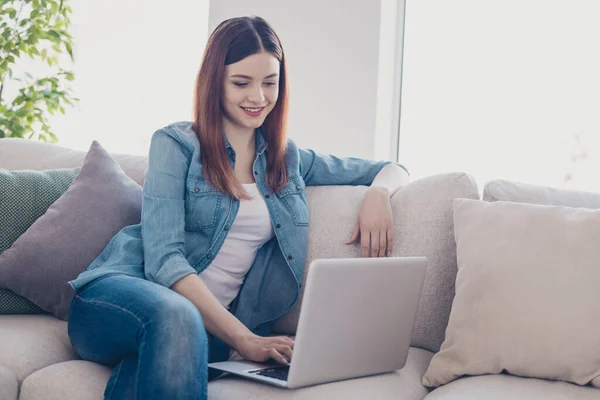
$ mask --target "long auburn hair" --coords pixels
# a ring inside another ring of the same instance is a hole
[[[268,144],[267,155],[266,182],[274,192],[278,192],[289,182],[285,164],[285,156],[287,148],[287,132],[286,127],[288,104],[287,78],[285,57],[280,40],[269,24],[262,18],[255,16],[228,19],[219,24],[209,37],[204,53],[203,60],[196,79],[195,87],[193,128],[200,142],[202,166],[206,176],[214,187],[237,199],[249,198],[242,186],[237,180],[227,154],[225,140],[222,130],[222,99],[226,65],[233,64],[255,53],[268,52],[278,59],[280,66],[278,100],[261,127],[265,140]]]

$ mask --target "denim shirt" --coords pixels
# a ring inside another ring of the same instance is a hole
[[[95,279],[114,274],[125,274],[145,279],[168,287],[189,274],[198,274],[208,267],[221,248],[239,209],[239,201],[218,190],[203,177],[200,145],[190,122],[177,122],[169,125],[155,132],[151,141],[148,166],[143,189],[142,215],[140,224],[125,227],[113,237],[99,256],[74,280],[67,282],[76,291]],[[267,334],[275,320],[287,312],[297,301],[302,280],[308,241],[309,212],[304,187],[312,185],[370,185],[379,171],[390,162],[365,160],[357,158],[340,158],[298,148],[290,139],[285,162],[290,182],[278,193],[274,193],[265,181],[268,147],[261,130],[256,129],[256,156],[253,167],[256,184],[266,203],[275,234],[273,238],[260,248],[236,298],[229,309],[243,324],[256,333]],[[227,151],[231,165],[235,167],[236,153],[226,139]]]

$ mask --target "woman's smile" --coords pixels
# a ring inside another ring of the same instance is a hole
[[[241,107],[247,115],[251,116],[252,117],[257,117],[261,115],[266,106],[262,106],[264,107],[253,108],[245,107]]]

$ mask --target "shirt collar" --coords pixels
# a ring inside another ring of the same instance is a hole
[[[268,143],[265,141],[263,133],[261,128],[257,128],[255,132],[256,142],[256,148],[258,153],[260,154],[265,151],[265,150],[268,146]]]
[[[255,131],[255,138],[256,150],[258,154],[261,154],[268,147],[268,143],[265,141],[263,133],[261,128],[257,128]],[[222,133],[225,140],[226,145],[226,149],[231,152],[235,152],[234,151],[223,129]]]

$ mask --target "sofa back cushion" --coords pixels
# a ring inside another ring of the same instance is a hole
[[[4,138],[0,140],[0,167],[9,170],[41,170],[67,168],[76,168],[81,167],[87,152],[65,148],[58,145],[51,144],[22,139],[10,138]],[[140,185],[142,186],[147,166],[147,157],[143,156],[116,154],[111,154],[128,176],[130,177]]]
[[[47,171],[8,171],[0,168],[0,254],[11,247],[16,240],[40,217],[44,214],[47,210],[70,186],[79,169],[62,169]],[[42,309],[27,299],[6,288],[0,288],[0,314],[30,314],[45,313]]]
[[[394,256],[428,256],[428,268],[413,333],[412,345],[434,352],[438,351],[443,341],[454,294],[454,284],[457,270],[452,213],[452,199],[457,198],[479,198],[479,192],[473,179],[465,173],[448,173],[417,180],[398,191],[392,198],[392,206],[394,214]],[[307,187],[307,193],[310,210],[309,245],[307,253],[306,266],[315,258],[350,257],[360,257],[360,245],[346,246],[345,242],[350,238],[366,187]],[[18,139],[0,139],[0,168],[13,169],[49,169],[73,167],[80,167],[86,153],[53,145]],[[142,185],[147,164],[146,156],[112,155],[129,176]],[[295,334],[301,302],[301,297],[299,303],[276,323],[275,332]]]
[[[479,199],[479,193],[476,185],[470,176],[460,173],[450,173],[416,180],[398,191],[391,199],[394,221],[394,233],[393,256],[427,256],[428,266],[411,342],[413,346],[436,352],[443,342],[454,293],[454,284],[457,270],[452,213],[452,199],[457,198]],[[345,245],[354,228],[360,205],[367,187],[307,187],[310,215],[309,240],[305,270],[305,279],[310,262],[316,258],[335,258],[360,257],[360,245]],[[274,327],[276,333],[295,334],[302,300],[303,291],[300,300],[288,313],[278,320]]]
[[[483,196],[483,200],[488,201],[504,201],[544,205],[564,206],[595,209],[600,208],[600,193],[562,189],[529,184],[520,183],[506,180],[494,180],[487,183],[484,189]]]

